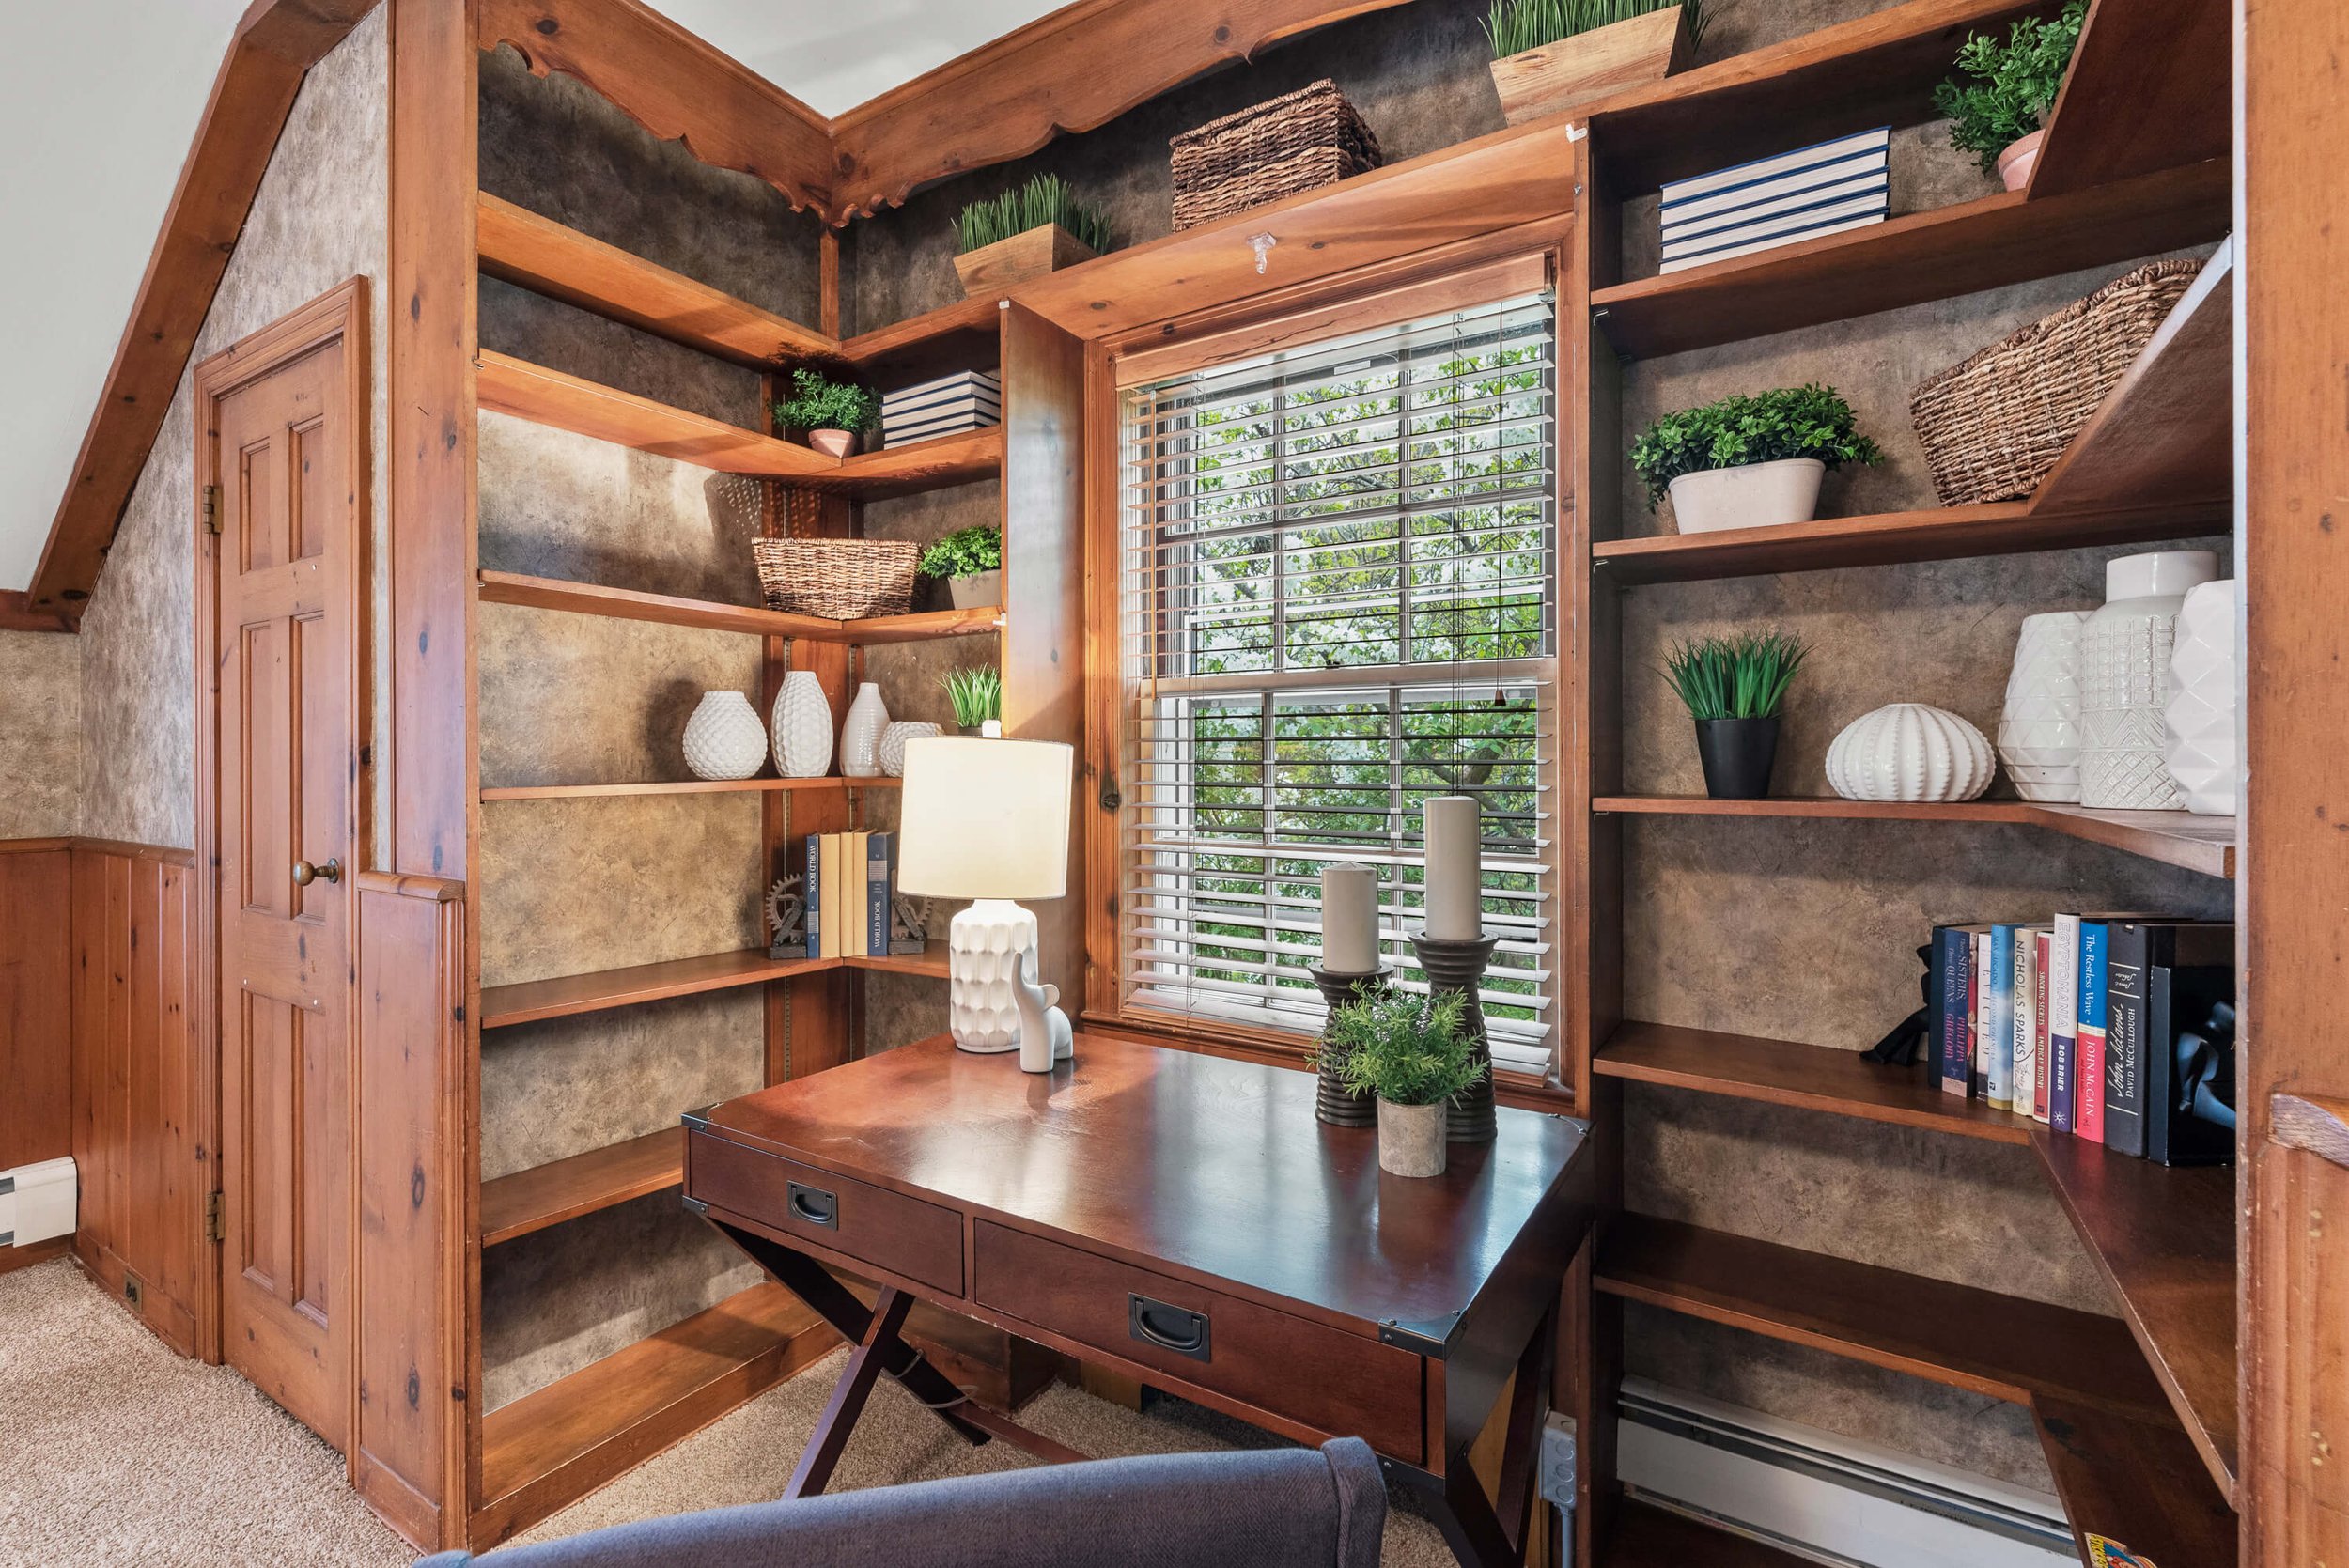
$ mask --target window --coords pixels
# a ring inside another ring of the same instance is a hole
[[[1484,810],[1486,927],[1501,939],[1482,994],[1497,1063],[1529,1073],[1548,1070],[1556,1029],[1552,804],[1556,629],[1555,320],[1545,291],[1131,387],[1121,402],[1121,665],[1124,715],[1120,877],[1121,1005],[1130,1014],[1171,1014],[1311,1034],[1324,1007],[1305,970],[1318,956],[1318,877],[1330,862],[1366,862],[1381,873],[1381,947],[1406,987],[1423,986],[1405,935],[1421,924],[1421,804],[1429,795],[1472,794]]]

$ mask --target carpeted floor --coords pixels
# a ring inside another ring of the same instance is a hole
[[[174,1357],[64,1259],[0,1277],[0,1568],[96,1568],[135,1561],[143,1568],[202,1568],[230,1564],[315,1564],[321,1568],[404,1568],[413,1554],[347,1489],[340,1457],[230,1372]],[[522,1539],[543,1539],[686,1510],[772,1498],[784,1485],[846,1355],[842,1351],[541,1525]],[[1157,1398],[1139,1415],[1057,1384],[1025,1407],[1022,1421],[1074,1449],[1100,1456],[1273,1444],[1279,1439],[1180,1401]],[[1009,1467],[1032,1462],[1000,1441],[973,1451],[952,1436],[896,1387],[884,1379],[832,1483],[840,1490]],[[1454,1560],[1432,1523],[1391,1509],[1383,1556],[1388,1568],[1448,1568]]]

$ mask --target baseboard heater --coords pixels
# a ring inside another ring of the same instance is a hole
[[[1627,1493],[1831,1568],[2050,1568],[2077,1561],[2069,1528],[2057,1498],[1636,1378],[1622,1385],[1617,1468]]]
[[[0,1172],[0,1246],[23,1247],[70,1234],[75,1229],[78,1196],[78,1177],[75,1162],[69,1157],[29,1164]]]

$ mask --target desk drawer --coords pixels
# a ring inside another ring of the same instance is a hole
[[[1423,1454],[1423,1364],[1410,1352],[982,1220],[974,1225],[974,1300],[1138,1363],[1331,1434],[1361,1436],[1382,1453],[1417,1464]]]
[[[691,1192],[704,1203],[756,1221],[784,1235],[803,1237],[812,1245],[959,1296],[964,1292],[961,1219],[957,1212],[706,1134],[694,1134],[690,1141]]]

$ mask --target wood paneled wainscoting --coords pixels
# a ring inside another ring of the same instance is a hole
[[[71,1099],[70,1061],[71,943],[67,915],[70,908],[70,842],[60,839],[0,841],[0,1171],[64,1157],[71,1152]],[[70,1237],[21,1247],[0,1248],[0,1274],[55,1256],[70,1247]]]

